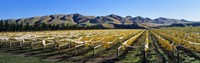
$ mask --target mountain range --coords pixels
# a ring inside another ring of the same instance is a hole
[[[2,21],[9,21],[9,23],[27,24],[32,25],[39,25],[43,23],[47,24],[56,25],[70,25],[87,26],[97,26],[107,28],[124,28],[122,27],[129,28],[136,28],[141,27],[146,28],[162,26],[168,26],[174,24],[187,23],[192,22],[194,21],[190,21],[182,19],[178,20],[179,19],[164,18],[162,17],[154,19],[146,18],[140,16],[134,17],[129,16],[123,17],[118,15],[112,14],[104,16],[86,16],[76,13],[74,14],[57,14],[53,15],[39,16],[27,18],[14,19],[10,19],[4,20]]]

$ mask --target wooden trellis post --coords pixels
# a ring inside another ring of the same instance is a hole
[[[180,62],[179,55],[179,51],[177,55],[178,57],[178,63]]]
[[[178,49],[176,48],[181,45],[174,45],[173,43],[171,44],[173,47],[173,49],[176,53],[177,51],[177,63],[180,63],[180,58],[179,54],[180,54]],[[176,47],[175,48],[175,46],[176,46]]]
[[[86,45],[85,41],[84,40],[84,45]],[[87,46],[84,46],[84,50],[85,52],[85,47]]]
[[[12,48],[12,44],[13,43],[9,42],[9,48]]]
[[[62,47],[58,46],[58,52],[60,52],[61,48]]]
[[[43,50],[47,49],[46,48],[46,43],[44,39],[42,41],[43,46]]]
[[[21,41],[20,43],[20,49],[24,48],[23,47],[23,43]]]
[[[3,43],[4,42],[0,41],[0,47],[3,47]]]
[[[25,42],[25,39],[23,38],[21,43],[20,41],[20,48],[22,49],[23,46]]]
[[[22,42],[20,42],[20,47],[22,47]]]
[[[146,59],[147,55],[146,57],[146,51],[142,51],[144,52],[144,56],[143,57],[144,63],[146,63]]]
[[[119,49],[116,49],[116,56],[118,60],[119,57]]]
[[[76,55],[76,42],[74,45],[74,55]]]
[[[70,49],[70,44],[71,44],[69,40],[68,44],[69,42],[68,49]]]
[[[95,57],[95,47],[93,47],[93,57]]]
[[[54,48],[56,51],[57,44],[58,44],[56,40],[52,40],[54,41]]]
[[[117,58],[119,58],[120,50],[122,47],[118,47],[116,50],[116,54]]]
[[[33,48],[33,43],[30,44],[31,48],[31,52]]]
[[[180,61],[179,52],[177,48],[177,60],[178,62],[176,63],[180,63]]]
[[[34,45],[32,41],[31,43],[31,53],[33,56],[33,52],[32,51],[33,51],[33,47]]]

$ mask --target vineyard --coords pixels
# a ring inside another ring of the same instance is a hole
[[[117,29],[95,30],[70,30],[48,31],[26,32],[0,32],[0,53],[8,53],[12,55],[16,55],[24,57],[31,57],[41,59],[45,61],[57,62],[78,63],[200,63],[200,27],[187,27],[183,28],[177,27],[169,27],[171,28],[148,29]],[[0,54],[0,63],[6,63],[2,59]]]

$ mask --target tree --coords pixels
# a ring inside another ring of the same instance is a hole
[[[51,24],[49,26],[48,24],[48,29],[46,30],[52,30],[52,28],[53,28]]]
[[[4,24],[2,18],[0,21],[0,31],[3,31],[4,29]]]
[[[23,22],[20,22],[19,26],[18,24],[19,29],[18,27],[19,30],[17,31],[23,31],[24,30],[24,26]]]
[[[61,25],[61,28],[59,29],[64,30],[65,28],[65,24],[63,22]]]
[[[46,24],[43,22],[41,26],[41,30],[47,30],[48,29]]]
[[[29,28],[31,28],[29,24],[29,22],[28,24],[27,22],[25,26],[21,26],[24,28],[21,30],[26,31],[30,31],[31,29]]]
[[[5,31],[9,31],[10,27],[9,23],[7,22],[9,21],[5,21],[4,27],[5,29]]]

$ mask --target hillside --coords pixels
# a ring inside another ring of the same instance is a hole
[[[144,28],[142,27],[147,28],[151,27],[164,26],[179,23],[184,23],[191,22],[183,19],[180,20],[176,19],[164,18],[162,17],[154,19],[146,18],[144,18],[140,16],[134,17],[128,16],[124,17],[113,14],[108,15],[104,16],[85,16],[77,13],[75,14],[61,14],[53,15],[39,16],[27,18],[15,19],[11,19],[3,20],[3,22],[8,21],[9,23],[20,24],[27,24],[36,26],[37,25],[41,25],[42,23],[54,25],[77,25],[82,27],[91,26],[97,26],[101,28]]]
[[[190,22],[186,23],[175,23],[170,25],[169,27],[180,27],[193,26],[200,26],[200,22]]]

